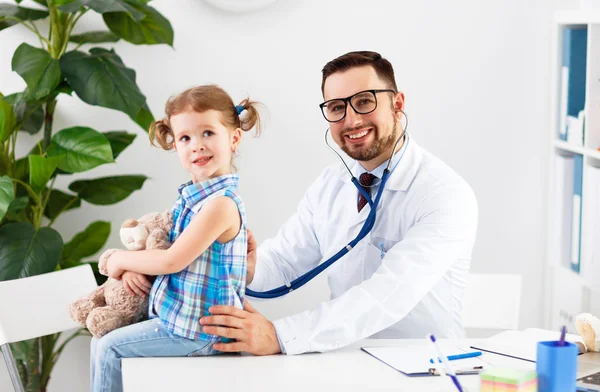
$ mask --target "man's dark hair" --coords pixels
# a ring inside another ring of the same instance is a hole
[[[364,66],[372,66],[374,69],[378,77],[386,84],[388,88],[398,91],[396,85],[393,67],[389,61],[382,57],[379,53],[370,51],[356,51],[347,53],[328,62],[324,67],[322,71],[322,84],[321,86],[322,94],[324,94],[324,87],[326,79],[331,75],[337,72],[342,72],[352,68]]]

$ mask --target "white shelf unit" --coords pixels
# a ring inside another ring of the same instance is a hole
[[[576,332],[574,324],[575,318],[579,313],[589,312],[600,317],[600,10],[571,10],[555,14],[552,40],[553,44],[552,101],[552,119],[550,133],[550,158],[549,162],[550,184],[548,199],[548,222],[545,281],[544,327],[555,330],[565,324],[570,332]],[[585,73],[585,121],[584,141],[581,145],[560,139],[559,130],[564,123],[560,118],[565,109],[563,94],[564,86],[561,82],[564,77],[562,73],[563,59],[563,32],[565,28],[587,29]],[[581,224],[579,229],[573,222],[573,214],[578,212],[573,196],[574,182],[574,156],[579,156],[583,163],[581,201]],[[573,237],[580,237],[579,257],[575,257],[577,252],[572,245]],[[579,273],[571,265],[572,259],[579,260]]]

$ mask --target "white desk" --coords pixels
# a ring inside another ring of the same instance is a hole
[[[348,391],[383,390],[406,391],[457,391],[448,377],[425,377],[411,378],[406,376],[360,350],[360,346],[399,346],[408,347],[416,345],[423,345],[425,340],[377,340],[365,340],[332,352],[288,356],[282,355],[259,357],[244,355],[224,355],[209,357],[171,358],[135,358],[123,360],[124,392],[132,392],[221,391],[268,392],[272,391],[283,392]],[[482,358],[496,366],[522,367],[528,369],[535,369],[535,364],[491,354],[483,354]],[[471,392],[479,392],[479,376],[460,376],[461,384]],[[467,348],[470,341],[459,341],[457,346]]]

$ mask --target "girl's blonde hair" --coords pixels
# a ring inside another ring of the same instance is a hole
[[[169,121],[172,116],[191,109],[197,112],[203,112],[209,110],[215,110],[221,112],[222,122],[228,128],[233,129],[240,128],[244,131],[248,131],[256,126],[255,136],[259,136],[261,131],[261,121],[257,107],[260,103],[252,101],[248,98],[244,99],[238,106],[243,107],[244,111],[239,115],[237,109],[232,99],[223,89],[215,85],[204,85],[190,88],[176,96],[170,97],[165,106],[165,117],[152,123],[149,129],[149,137],[152,145],[157,146],[157,144],[165,150],[172,150],[174,143],[174,134]]]

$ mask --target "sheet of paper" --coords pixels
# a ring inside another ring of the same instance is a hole
[[[552,341],[559,340],[560,336],[560,332],[531,328],[524,331],[505,331],[486,339],[484,339],[471,345],[471,349],[485,351],[508,356],[534,362],[536,361],[537,343],[540,341]],[[566,334],[566,340],[572,342],[581,342],[582,340],[580,336],[572,334]]]

